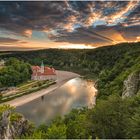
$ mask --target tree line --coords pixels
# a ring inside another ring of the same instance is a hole
[[[29,63],[25,63],[24,61],[21,61],[15,58],[11,58],[7,60],[4,67],[0,69],[0,88],[4,87],[17,86],[17,85],[22,83],[30,79],[31,77],[31,68]]]
[[[140,43],[125,43],[123,44],[118,44],[114,46],[109,46],[91,50],[64,50],[52,49],[36,51],[26,52],[16,52],[4,56],[0,56],[5,58],[15,57],[21,60],[23,60],[33,65],[40,65],[42,60],[43,60],[46,65],[51,66],[57,69],[73,71],[83,75],[88,78],[97,80],[98,93],[97,102],[95,107],[91,109],[86,108],[78,109],[74,109],[68,114],[63,117],[59,117],[53,120],[49,125],[43,124],[38,127],[32,128],[32,133],[24,135],[20,138],[29,138],[52,139],[58,138],[62,139],[69,138],[74,138],[81,139],[79,138],[93,139],[98,138],[102,139],[125,138],[135,138],[140,139],[140,132],[140,106],[139,108],[140,101],[140,96],[138,95],[130,98],[122,99],[121,97],[123,90],[123,81],[133,72],[140,71]]]

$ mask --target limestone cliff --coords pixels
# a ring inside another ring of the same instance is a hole
[[[30,125],[28,121],[28,120],[25,119],[22,115],[12,114],[13,113],[9,110],[7,110],[3,112],[0,115],[0,139],[7,139],[20,138],[21,135],[25,135],[23,134],[30,132],[27,130],[30,130]]]
[[[130,97],[139,93],[140,91],[140,71],[136,71],[138,72],[134,72],[130,74],[124,82],[123,85],[124,83],[124,90],[123,88],[122,98],[129,97]]]

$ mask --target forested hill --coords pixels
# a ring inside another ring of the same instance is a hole
[[[43,60],[46,65],[52,66],[57,69],[66,70],[77,72],[83,75],[87,78],[95,79],[96,78],[98,86],[98,99],[94,108],[90,109],[86,108],[78,109],[74,109],[69,113],[63,117],[59,117],[52,121],[49,125],[43,124],[36,128],[26,125],[26,127],[30,129],[24,129],[24,133],[22,133],[13,137],[11,138],[40,139],[93,139],[134,139],[140,139],[140,86],[140,43],[128,43],[124,44],[120,44],[112,46],[99,48],[91,50],[66,50],[52,49],[36,51],[24,52],[13,52],[10,54],[5,54],[0,56],[2,58],[17,57],[17,58],[28,62],[31,64],[36,65],[36,64],[40,65],[42,60]],[[9,124],[17,124],[18,121],[20,121],[19,117],[11,114]],[[122,98],[122,94],[124,97],[131,96],[131,98],[126,98]],[[8,126],[4,128],[10,128]],[[0,115],[4,112],[0,113]],[[0,137],[1,139],[1,132]]]
[[[58,49],[50,49],[34,51],[22,52],[8,52],[8,54],[2,55],[0,55],[1,58],[10,57],[16,57],[20,59],[22,59],[29,62],[30,63],[36,65],[36,64],[40,65],[42,60],[43,60],[46,65],[52,66],[56,68],[56,69],[60,69],[71,70],[81,72],[98,74],[102,71],[100,70],[110,69],[117,63],[126,57],[128,58],[124,59],[127,61],[130,57],[133,59],[134,59],[139,56],[140,52],[140,43],[123,43],[125,44],[120,44],[112,46],[101,47],[96,49],[90,50],[92,49],[85,50],[87,49],[80,50],[72,49],[68,50]]]
[[[8,54],[2,55],[0,57],[4,58],[11,57],[16,57],[22,60],[24,60],[34,65],[40,65],[42,60],[43,60],[46,65],[52,66],[57,69],[72,71],[73,71],[92,79],[98,79],[98,88],[100,93],[99,95],[106,98],[107,96],[111,94],[117,94],[121,95],[123,91],[122,92],[123,86],[123,82],[128,76],[128,75],[134,71],[139,70],[140,66],[140,42],[138,43],[127,43],[119,44],[112,46],[107,46],[91,50],[77,50],[73,49],[73,50],[51,49],[42,50],[25,52],[13,52]]]

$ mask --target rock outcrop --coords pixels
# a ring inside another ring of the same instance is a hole
[[[139,93],[140,91],[140,70],[139,72],[135,72],[130,74],[126,80],[124,82],[124,86],[122,96],[123,97],[121,98],[130,97]]]
[[[10,119],[11,111],[7,110],[8,111],[4,111],[1,115],[0,122],[0,139],[7,139],[20,138],[20,136],[25,134],[26,133],[27,133],[30,128],[30,126],[28,120],[27,120],[22,116],[16,120],[11,121]]]

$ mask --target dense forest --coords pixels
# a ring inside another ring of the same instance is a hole
[[[98,81],[98,85],[99,95],[100,97],[105,98],[112,94],[117,94],[121,95],[122,93],[123,86],[123,82],[127,77],[130,73],[135,72],[140,70],[140,43],[122,43],[124,44],[119,44],[112,46],[108,46],[95,49],[91,50],[77,50],[73,49],[73,50],[51,49],[37,51],[19,52],[14,52],[4,55],[0,55],[0,58],[6,58],[15,57],[21,60],[29,63],[32,65],[40,65],[42,60],[45,64],[46,65],[54,67],[55,69],[66,70],[76,72],[86,77],[86,78],[93,79]]]
[[[26,63],[15,58],[11,58],[9,59],[5,62],[5,66],[0,69],[0,88],[5,87],[13,86],[17,86],[17,85],[22,83],[32,78],[30,78],[31,76],[31,68],[29,63]]]
[[[24,52],[13,52],[9,54],[3,55],[0,56],[1,58],[6,59],[13,57],[15,57],[22,61],[28,62],[32,65],[40,65],[42,60],[44,61],[45,65],[52,66],[57,69],[73,71],[85,76],[85,78],[89,78],[97,81],[98,94],[96,106],[91,109],[86,108],[78,109],[74,109],[68,114],[63,117],[58,117],[49,124],[50,125],[43,124],[38,127],[32,127],[30,133],[25,133],[19,138],[46,138],[50,139],[59,138],[78,138],[76,139],[85,138],[89,139],[92,138],[108,139],[111,138],[140,138],[140,94],[140,78],[138,77],[138,82],[136,91],[131,98],[122,98],[122,94],[124,89],[124,82],[131,74],[135,74],[140,75],[140,43],[126,43],[122,44],[118,44],[114,46],[108,46],[95,49],[91,50],[66,50],[52,49],[36,51]]]

